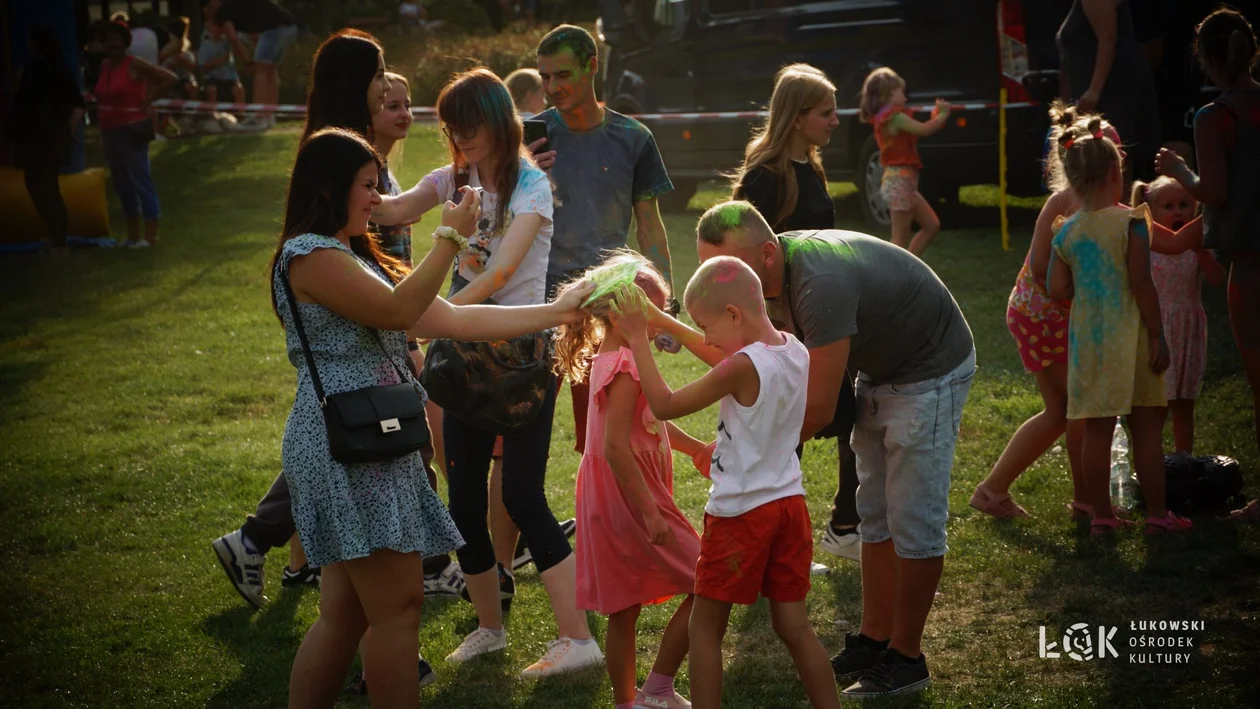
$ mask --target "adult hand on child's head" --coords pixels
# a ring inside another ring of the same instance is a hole
[[[707,478],[711,477],[710,471],[712,460],[716,447],[717,441],[715,440],[705,446],[692,457],[693,464],[702,475]]]
[[[477,222],[480,216],[480,196],[477,189],[467,186],[459,188],[462,195],[461,202],[457,205],[452,201],[447,201],[443,208],[441,216],[441,224],[453,228],[465,237],[470,237],[476,232]]]
[[[1149,337],[1148,342],[1149,362],[1151,370],[1156,374],[1163,374],[1170,364],[1170,353],[1165,339],[1162,334],[1158,337]]]
[[[585,280],[573,287],[566,290],[560,294],[551,305],[561,313],[563,324],[569,324],[577,322],[587,316],[582,310],[583,303],[595,288],[595,284],[589,280]]]

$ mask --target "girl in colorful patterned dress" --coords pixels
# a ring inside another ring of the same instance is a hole
[[[674,691],[673,678],[689,650],[688,629],[700,543],[699,536],[673,500],[673,468],[671,447],[694,458],[705,454],[705,444],[652,415],[639,384],[638,368],[628,344],[606,319],[613,300],[610,293],[587,307],[587,319],[561,329],[556,344],[556,371],[572,381],[589,381],[589,417],[587,421],[587,443],[578,471],[576,502],[577,607],[607,615],[606,663],[617,709],[643,706],[679,709],[691,706]],[[636,689],[636,625],[643,606],[661,603],[686,594],[661,635],[656,661],[642,689]],[[658,308],[664,308],[670,292],[665,280],[646,258],[622,250],[589,272],[583,279],[600,281],[600,274],[633,273],[633,282],[645,291]]]
[[[1151,259],[1152,274],[1159,296],[1164,330],[1170,353],[1169,369],[1165,373],[1166,395],[1172,418],[1175,450],[1190,453],[1194,444],[1194,406],[1200,390],[1207,359],[1207,320],[1201,299],[1201,278],[1213,285],[1221,285],[1225,279],[1224,271],[1211,252],[1205,249],[1195,249],[1174,256],[1153,253]],[[1199,204],[1182,186],[1170,177],[1162,176],[1150,183],[1135,182],[1132,189],[1131,205],[1148,205],[1154,222],[1176,231],[1195,217]]]
[[[1186,532],[1192,524],[1166,510],[1161,432],[1166,402],[1161,374],[1168,366],[1168,348],[1163,335],[1159,298],[1150,274],[1149,240],[1152,227],[1147,205],[1131,208],[1118,204],[1123,191],[1122,159],[1116,144],[1103,134],[1101,117],[1076,122],[1058,137],[1054,178],[1056,188],[1068,183],[1081,201],[1081,210],[1063,223],[1052,240],[1053,255],[1049,271],[1048,295],[1059,300],[1073,299],[1068,336],[1068,420],[1085,420],[1081,457],[1089,503],[1093,506],[1091,534],[1105,534],[1126,523],[1114,515],[1109,490],[1109,458],[1116,416],[1129,416],[1134,462],[1147,508],[1146,532]]]
[[[880,67],[869,74],[862,87],[859,120],[872,124],[876,142],[880,150],[881,165],[884,169],[880,193],[891,212],[892,242],[920,257],[940,229],[939,217],[918,190],[920,172],[923,166],[917,151],[917,138],[933,135],[942,129],[949,117],[951,107],[943,99],[937,99],[929,121],[921,122],[913,118],[913,112],[906,107],[905,81],[889,67]],[[920,231],[911,238],[912,222],[920,224]]]

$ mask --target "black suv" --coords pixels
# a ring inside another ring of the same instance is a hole
[[[841,122],[823,156],[829,179],[856,182],[864,215],[872,225],[887,225],[890,218],[877,190],[882,172],[871,128],[843,110],[856,108],[861,83],[873,67],[889,65],[905,79],[911,105],[930,104],[937,96],[953,103],[997,104],[1000,88],[1007,88],[1009,102],[1026,106],[1007,109],[1009,193],[1033,195],[1042,191],[1040,167],[1048,121],[1044,105],[1035,105],[1033,94],[1045,101],[1056,87],[1053,36],[1066,11],[1066,3],[1049,0],[601,0],[599,32],[609,48],[604,66],[604,99],[610,108],[627,114],[754,111],[768,104],[776,72],[787,63],[806,62],[824,70],[837,86]],[[701,182],[739,166],[754,120],[668,120],[644,120],[653,131],[677,190],[661,205],[668,209],[683,209]],[[959,185],[998,183],[999,109],[956,111],[945,130],[919,144],[925,166],[921,188],[928,197],[957,198]]]

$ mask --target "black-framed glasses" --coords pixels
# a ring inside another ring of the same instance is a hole
[[[458,137],[467,140],[471,140],[475,138],[479,130],[479,126],[473,126],[470,130],[466,131],[457,129],[453,130],[451,126],[443,124],[442,130],[448,140],[453,141]]]

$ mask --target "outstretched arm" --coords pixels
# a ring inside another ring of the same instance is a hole
[[[921,122],[904,113],[898,114],[892,118],[890,125],[894,133],[900,131],[920,137],[924,137],[932,135],[943,129],[950,115],[950,108],[948,103],[938,99],[932,117],[927,121]]]

